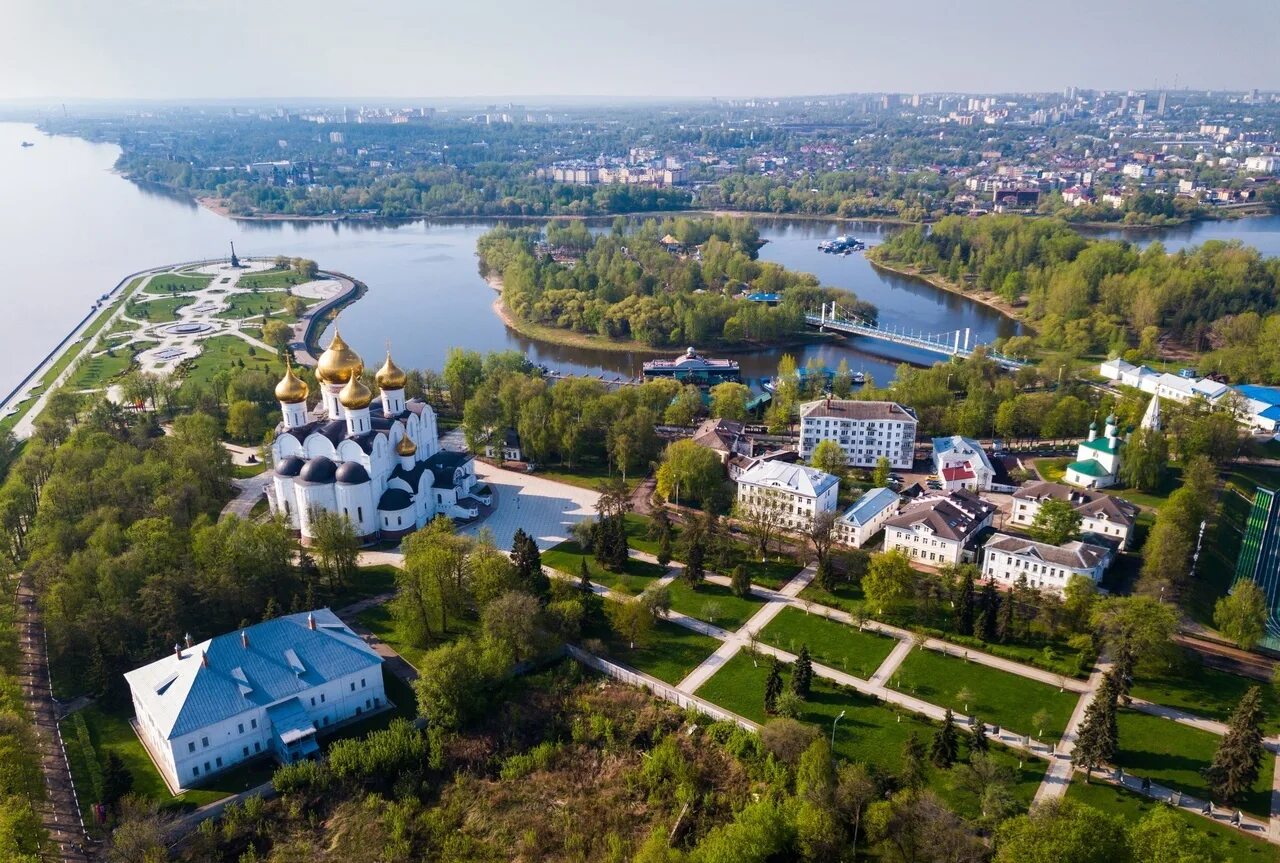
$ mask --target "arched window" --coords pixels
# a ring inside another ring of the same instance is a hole
[[[358,515],[358,519],[361,523],[363,520],[363,512],[362,507],[358,507],[357,510]]]

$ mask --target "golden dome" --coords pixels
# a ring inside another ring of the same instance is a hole
[[[346,383],[351,380],[353,371],[363,365],[361,359],[345,342],[335,328],[334,338],[329,346],[320,357],[317,367],[316,373],[319,380],[333,384]]]
[[[389,350],[384,364],[374,376],[378,385],[381,389],[404,389],[407,378],[406,373],[397,366],[392,359]]]
[[[396,453],[401,456],[412,456],[416,454],[416,446],[412,439],[406,435],[400,439],[396,446]]]
[[[349,409],[361,409],[366,408],[370,405],[373,396],[372,391],[362,380],[363,365],[357,362],[346,384],[338,394],[338,399],[343,406]]]
[[[290,404],[305,402],[309,393],[309,386],[295,374],[291,364],[287,362],[286,374],[277,384],[274,391],[276,398],[279,402]]]

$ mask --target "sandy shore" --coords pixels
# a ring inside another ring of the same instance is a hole
[[[1034,332],[1031,325],[1027,320],[1025,312],[1021,307],[1014,306],[994,293],[985,291],[965,291],[938,275],[921,273],[917,268],[885,263],[868,257],[868,261],[874,268],[925,282],[936,288],[965,298],[988,307],[1023,325]]]

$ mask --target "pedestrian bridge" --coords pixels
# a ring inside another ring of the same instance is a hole
[[[846,312],[836,302],[822,304],[820,314],[806,313],[806,324],[825,330],[829,330],[906,346],[949,357],[967,358],[972,355],[977,345],[971,343],[971,328],[945,333],[926,333],[904,329],[877,326]],[[986,355],[1004,368],[1014,370],[1024,367],[1027,363],[988,349]]]

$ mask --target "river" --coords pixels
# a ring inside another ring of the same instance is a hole
[[[232,240],[241,256],[303,256],[366,282],[369,293],[342,312],[337,323],[353,347],[373,363],[389,342],[402,366],[439,368],[452,345],[483,351],[513,348],[526,352],[533,361],[564,371],[632,376],[647,357],[676,351],[637,355],[567,348],[530,341],[508,330],[491,310],[495,294],[478,275],[475,242],[494,222],[418,221],[392,225],[351,222],[238,222],[220,216],[185,199],[129,182],[111,172],[119,148],[68,137],[47,137],[28,124],[0,123],[0,182],[5,204],[0,210],[0,248],[3,252],[5,313],[0,318],[0,343],[9,359],[0,368],[0,392],[6,392],[80,320],[94,300],[130,272],[164,263],[225,255]],[[991,309],[921,282],[875,271],[861,254],[834,257],[817,251],[818,241],[848,232],[875,244],[890,230],[877,224],[761,219],[762,259],[818,274],[824,284],[847,288],[880,307],[883,323],[930,334],[970,327],[978,343],[1015,332],[1018,325]],[[885,383],[900,360],[931,361],[933,356],[874,342],[859,350],[845,342],[793,350],[802,364],[814,355],[833,367],[841,358]],[[1280,218],[1194,225],[1171,236],[1168,245],[1236,236],[1280,255]],[[771,374],[783,350],[737,355],[748,378]]]

